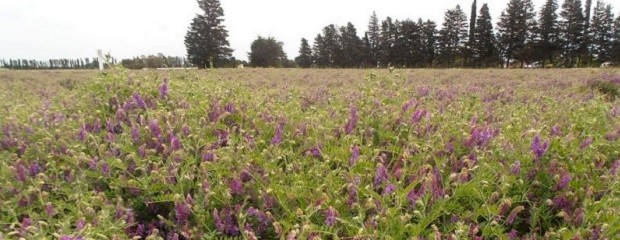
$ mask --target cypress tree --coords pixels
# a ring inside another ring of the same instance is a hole
[[[557,12],[558,8],[557,0],[547,0],[541,9],[539,17],[539,23],[538,34],[540,38],[540,45],[539,52],[543,53],[542,59],[544,66],[546,62],[553,63],[553,58],[560,49],[559,42],[559,25]]]
[[[312,55],[312,51],[308,43],[307,39],[303,38],[301,40],[301,44],[299,52],[299,56],[295,59],[295,61],[299,66],[303,68],[307,68],[311,67],[313,62]]]
[[[467,25],[467,17],[458,4],[454,9],[450,9],[445,13],[443,27],[440,31],[440,63],[445,66],[454,66],[457,57],[460,57],[460,60],[463,61],[463,50],[466,46],[468,30]]]
[[[469,43],[471,46],[474,42],[474,33],[476,26],[476,21],[477,15],[476,17],[477,9],[477,2],[478,1],[474,0],[472,4],[471,10],[469,30]]]
[[[614,16],[611,9],[612,9],[611,5],[606,5],[602,0],[598,0],[594,9],[590,31],[590,37],[592,44],[591,50],[597,62],[602,63],[611,60],[611,54],[613,50],[613,28]]]
[[[483,4],[480,10],[480,14],[477,20],[476,27],[474,33],[474,40],[473,46],[475,59],[478,67],[495,67],[499,59],[498,58],[499,53],[496,47],[496,41],[495,37],[493,33],[493,27],[490,13],[487,4]]]
[[[193,20],[185,37],[185,43],[189,61],[200,68],[211,67],[220,67],[228,64],[233,50],[229,47],[228,36],[228,32],[223,24],[223,20],[224,13],[219,0],[198,0],[199,7],[204,12],[196,16]]]
[[[564,64],[567,67],[578,66],[579,62],[577,58],[580,56],[583,51],[584,18],[580,0],[565,0],[562,6],[562,11],[559,13],[562,18],[560,23],[561,31],[561,37],[563,50]]]
[[[379,21],[375,11],[374,10],[370,18],[368,26],[368,32],[367,30],[366,34],[368,37],[368,41],[370,48],[373,65],[375,65],[378,63],[380,54],[380,46],[381,42],[380,31]]]

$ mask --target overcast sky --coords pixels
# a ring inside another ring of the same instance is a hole
[[[185,55],[184,36],[191,20],[199,10],[196,0],[114,0],[98,1],[76,0],[0,0],[0,58],[19,58],[36,59],[94,57],[97,49],[109,50],[115,58],[125,58],[145,54]],[[284,43],[284,47],[290,59],[296,56],[302,36],[312,41],[325,25],[332,24],[343,25],[350,21],[357,27],[360,36],[366,31],[368,19],[374,9],[381,20],[388,16],[398,19],[431,19],[441,23],[445,10],[459,4],[469,16],[472,0],[303,0],[221,0],[225,15],[225,24],[230,34],[229,39],[236,58],[246,60],[251,42],[259,35],[272,36]],[[484,3],[488,3],[495,23],[509,0],[478,0],[478,9]],[[538,12],[545,0],[534,0]]]

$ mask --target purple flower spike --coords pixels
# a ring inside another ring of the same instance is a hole
[[[231,194],[236,195],[242,195],[243,193],[243,183],[240,179],[236,178],[234,178],[229,181],[229,187]]]
[[[283,139],[283,124],[281,123],[277,126],[274,137],[272,138],[271,143],[273,145],[277,145],[281,143]]]
[[[133,142],[135,143],[139,143],[140,141],[140,131],[137,126],[136,124],[132,124],[131,129],[131,137]]]
[[[593,140],[593,138],[591,137],[589,137],[583,141],[580,145],[580,149],[583,150],[587,148],[592,144]]]
[[[377,167],[375,176],[374,181],[374,185],[375,189],[377,189],[381,186],[383,182],[387,181],[388,177],[388,172],[384,165],[380,163],[378,163],[378,167]]]
[[[76,230],[78,231],[82,230],[85,226],[85,220],[82,218],[78,220],[76,224]]]
[[[564,174],[561,178],[559,182],[557,183],[556,188],[557,190],[561,190],[567,187],[572,179],[572,177],[568,174]]]
[[[542,157],[547,151],[549,147],[549,141],[542,143],[539,135],[536,135],[533,140],[531,146],[531,150],[534,154],[535,160],[536,161],[540,160]]]
[[[349,118],[346,125],[345,126],[345,132],[346,134],[350,134],[354,131],[357,126],[359,119],[358,113],[357,112],[357,108],[354,106],[352,106],[351,105]]]
[[[334,208],[331,205],[327,210],[325,214],[326,215],[326,219],[325,222],[327,226],[332,226],[334,225],[336,220],[339,215],[338,211]]]
[[[162,134],[160,127],[157,120],[156,119],[152,119],[149,124],[149,128],[153,136],[158,137],[156,138],[161,138]]]
[[[189,217],[191,213],[191,208],[189,204],[185,202],[180,202],[176,204],[175,209],[176,222],[178,226],[184,226],[189,221]]]
[[[432,191],[433,195],[433,199],[437,199],[441,198],[445,195],[445,191],[443,187],[443,184],[441,174],[439,170],[435,167],[433,171],[433,177],[431,183]]]
[[[133,93],[132,97],[134,101],[134,102],[139,108],[146,109],[147,107],[146,103],[142,97],[139,93],[135,92],[136,93]]]
[[[386,187],[383,191],[382,195],[385,196],[390,195],[395,191],[396,187],[394,184],[391,183],[386,186]]]
[[[410,204],[415,205],[416,201],[422,197],[425,194],[426,190],[424,185],[421,185],[417,191],[414,187],[414,189],[411,189],[407,196],[408,201],[409,199]]]
[[[180,140],[175,136],[173,134],[170,138],[171,143],[170,144],[171,147],[173,151],[176,151],[181,149],[182,147]]]
[[[520,161],[516,161],[516,162],[512,164],[511,169],[511,173],[515,175],[519,175],[519,174],[521,170],[521,165]]]
[[[160,85],[159,90],[159,97],[163,99],[168,97],[169,91],[169,86],[168,79],[166,78],[164,78],[164,80],[162,84]]]
[[[618,172],[618,170],[620,167],[620,159],[618,160],[616,160],[612,165],[610,169],[610,172],[612,176],[616,176]]]
[[[349,165],[352,166],[356,164],[360,156],[360,147],[357,145],[356,145],[351,148],[351,156],[349,160]]]
[[[425,117],[427,113],[427,110],[423,109],[417,109],[413,114],[411,119],[413,123],[417,123],[421,121],[423,117]]]

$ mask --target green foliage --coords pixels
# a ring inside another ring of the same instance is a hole
[[[8,81],[0,86],[0,195],[0,233],[3,238],[54,239],[65,237],[92,239],[164,239],[177,237],[186,239],[319,237],[323,239],[408,239],[418,237],[508,239],[512,237],[560,239],[596,236],[613,239],[620,231],[618,176],[620,109],[618,100],[606,99],[604,93],[587,90],[590,78],[614,83],[619,73],[613,70],[602,77],[599,70],[404,70],[400,69],[354,70],[311,70],[251,69],[244,71],[217,69],[210,71],[135,71],[119,68],[80,81],[70,89],[63,79],[20,80]]]

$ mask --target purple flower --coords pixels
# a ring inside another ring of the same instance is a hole
[[[243,182],[239,179],[235,177],[236,178],[232,178],[229,182],[229,187],[231,194],[236,195],[242,195],[243,193]]]
[[[360,177],[358,176],[356,176],[352,182],[352,183],[349,184],[348,191],[348,199],[347,203],[350,208],[356,201],[357,203],[358,193],[358,186],[360,182]]]
[[[160,85],[159,90],[159,95],[161,99],[167,98],[169,92],[169,88],[168,79],[166,78],[164,78],[164,80],[162,84]]]
[[[360,156],[360,147],[358,145],[354,145],[351,149],[351,156],[349,160],[349,165],[352,166],[356,164]]]
[[[375,189],[377,189],[381,186],[383,182],[387,181],[388,177],[388,172],[384,165],[380,163],[378,163],[375,175],[374,182],[373,181]]]
[[[139,143],[140,141],[140,131],[137,126],[136,124],[132,124],[131,129],[131,137],[133,142],[135,143]]]
[[[546,153],[549,147],[549,141],[542,143],[539,135],[536,135],[533,140],[531,146],[531,150],[534,154],[535,159],[536,161],[541,159],[544,154]]]
[[[520,212],[522,212],[525,208],[522,206],[517,206],[512,210],[506,220],[506,223],[509,224],[513,224],[516,219],[516,218]]]
[[[225,208],[220,211],[214,209],[212,216],[214,220],[216,227],[218,231],[226,235],[231,236],[239,236],[240,232],[236,217],[233,211],[232,212],[229,208]]]
[[[110,170],[109,166],[105,161],[103,164],[102,162],[101,169],[102,173],[104,176],[108,176],[109,178],[110,174]]]
[[[508,233],[508,237],[511,239],[518,239],[519,236],[517,231],[514,229],[513,229]]]
[[[135,104],[140,108],[145,109],[147,108],[147,106],[144,100],[140,94],[136,92],[134,92],[132,96],[133,99]]]
[[[350,134],[354,131],[357,126],[359,119],[359,117],[357,113],[357,108],[354,106],[352,106],[351,105],[349,118],[346,125],[345,126],[345,132],[346,134]]]
[[[322,156],[322,144],[318,144],[320,145],[313,147],[310,149],[310,153],[313,157],[317,158],[321,158]]]
[[[426,116],[428,110],[422,109],[423,110],[417,109],[416,110],[413,114],[411,119],[413,123],[417,123],[421,121],[422,118]]]
[[[25,182],[26,180],[27,174],[27,170],[25,166],[22,166],[24,165],[20,163],[16,168],[16,179],[21,182]]]
[[[184,202],[178,202],[175,207],[175,211],[176,223],[179,226],[184,226],[189,221],[189,217],[191,213],[191,207],[188,203]]]
[[[210,162],[214,160],[215,160],[215,155],[213,153],[209,152],[205,153],[204,153],[202,157],[202,160],[206,162]]]
[[[489,144],[490,140],[495,134],[495,133],[491,128],[487,127],[482,128],[478,127],[475,127],[471,130],[470,137],[465,143],[466,147],[473,148],[477,147],[481,148],[486,146]]]
[[[161,137],[162,132],[158,123],[157,119],[154,119],[150,121],[149,126],[149,130],[151,131],[152,135],[160,139]]]
[[[610,172],[612,176],[613,176],[617,175],[618,171],[618,170],[620,167],[620,159],[618,160],[616,160],[612,165],[610,169]]]
[[[31,163],[29,169],[30,175],[34,177],[35,176],[39,173],[41,172],[41,168],[39,164],[35,162],[33,163]]]
[[[339,214],[337,210],[331,206],[327,209],[327,210],[325,214],[326,215],[326,219],[325,222],[327,226],[333,226]]]
[[[173,134],[170,138],[170,145],[173,151],[176,151],[181,149],[182,147],[180,140],[175,136]]]
[[[590,146],[592,144],[593,140],[593,138],[591,137],[589,137],[583,141],[580,145],[580,149],[583,150]]]
[[[511,173],[515,175],[519,175],[519,174],[521,170],[521,165],[520,161],[517,161],[511,165]]]
[[[85,220],[82,218],[80,218],[76,223],[76,230],[78,231],[82,230],[85,226]]]
[[[409,200],[410,204],[415,205],[416,201],[422,197],[425,193],[426,192],[425,185],[423,184],[416,190],[415,188],[411,189],[407,195],[407,199]]]
[[[561,178],[559,182],[557,183],[556,188],[557,190],[561,190],[567,187],[570,182],[572,178],[569,174],[564,174]]]
[[[433,177],[431,183],[431,188],[433,195],[433,199],[437,199],[441,198],[445,195],[445,191],[443,187],[443,184],[441,174],[439,170],[435,167],[433,170]]]
[[[226,112],[233,113],[234,113],[235,109],[235,105],[232,103],[228,103],[224,108]]]
[[[274,137],[272,138],[271,143],[273,145],[277,145],[281,143],[283,139],[283,124],[281,123],[277,126]]]
[[[53,207],[52,203],[48,202],[49,203],[46,203],[45,207],[45,211],[48,216],[49,217],[53,216],[55,213],[54,207]]]
[[[185,123],[184,125],[183,123],[182,129],[182,133],[186,136],[188,136],[190,133],[190,127]]]
[[[555,124],[557,125],[554,125],[551,129],[551,135],[554,136],[559,136],[563,133],[562,132],[559,125]]]
[[[81,140],[79,141],[84,142],[86,139],[86,134],[87,134],[84,128],[82,126],[79,130],[78,135],[78,140]]]
[[[393,193],[395,191],[396,187],[394,184],[391,183],[386,186],[386,187],[383,191],[382,195],[385,196],[389,195]]]
[[[404,104],[402,108],[402,112],[406,112],[412,107],[418,106],[417,105],[417,101],[415,99],[411,99],[405,104]]]

